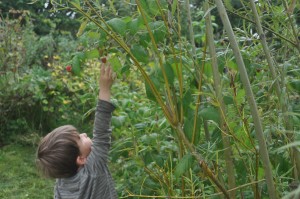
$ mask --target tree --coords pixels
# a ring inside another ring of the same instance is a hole
[[[25,13],[22,11],[27,11],[27,16],[23,17],[22,24],[23,26],[26,22],[26,20],[31,20],[34,25],[34,31],[39,35],[47,35],[55,30],[59,32],[64,31],[71,32],[75,37],[79,25],[76,14],[70,10],[62,10],[55,12],[55,13],[51,11],[53,7],[52,3],[48,0],[44,0],[38,1],[33,2],[29,0],[15,0],[17,1],[3,0],[0,5],[0,9],[2,12],[2,17],[5,18],[16,19]]]

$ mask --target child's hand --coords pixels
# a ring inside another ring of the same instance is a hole
[[[99,95],[99,99],[107,101],[110,101],[111,89],[111,87],[113,83],[115,78],[115,74],[112,69],[110,65],[111,64],[106,64],[102,63],[101,65],[100,74],[99,86],[100,88]]]

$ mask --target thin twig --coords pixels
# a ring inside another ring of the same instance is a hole
[[[128,195],[120,198],[136,197],[145,198],[160,198],[177,199],[194,199],[203,198],[203,196],[184,196],[186,197],[178,196],[157,196],[141,195],[137,195],[133,194],[128,191]],[[249,183],[247,183],[243,185],[237,187],[226,191],[230,192],[235,191],[242,188],[255,184],[261,183],[261,182],[265,181],[265,179],[261,179],[263,180],[256,181]],[[213,194],[209,195],[206,195],[206,197],[210,197],[222,195],[224,193],[220,192],[218,193]]]

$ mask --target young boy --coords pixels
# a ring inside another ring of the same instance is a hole
[[[100,71],[100,76],[99,85],[100,83],[99,100],[96,109],[93,133],[93,138],[92,140],[84,133],[79,134],[76,128],[70,125],[67,125],[56,128],[42,139],[38,147],[37,154],[37,165],[42,174],[47,177],[56,178],[56,183],[54,192],[54,199],[114,199],[118,197],[114,185],[113,180],[107,166],[108,158],[108,153],[110,146],[111,132],[110,125],[112,114],[115,108],[110,102],[111,91],[110,91],[114,78],[113,72],[110,66],[106,64],[102,64]]]

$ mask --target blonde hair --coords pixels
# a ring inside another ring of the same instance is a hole
[[[79,135],[77,130],[74,126],[70,125],[65,125],[55,129],[44,137],[39,144],[37,151],[37,156],[36,163],[39,170],[43,176],[53,178],[65,178],[73,176],[77,173],[78,167],[76,160],[80,153],[79,147],[77,143],[79,139]]]

